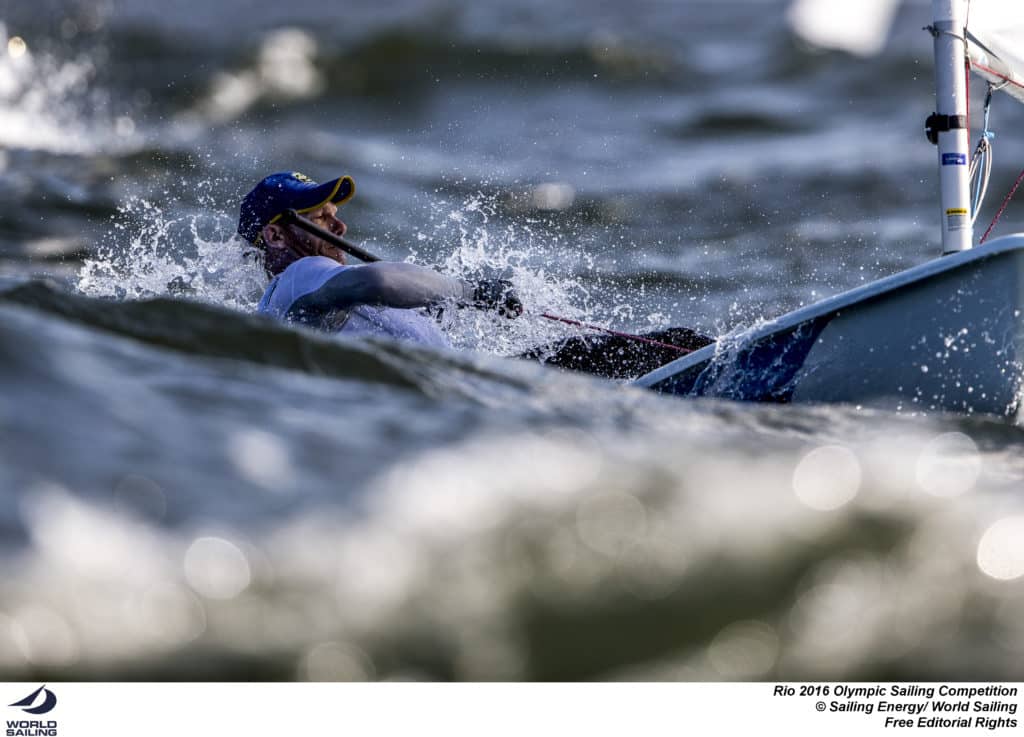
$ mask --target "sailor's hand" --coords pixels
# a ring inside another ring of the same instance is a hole
[[[520,316],[523,311],[522,303],[514,291],[510,281],[499,279],[485,279],[478,282],[473,293],[473,301],[475,306],[485,309],[496,309],[502,316],[512,319]]]

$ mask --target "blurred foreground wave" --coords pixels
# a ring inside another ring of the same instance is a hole
[[[805,680],[1020,680],[1024,639],[1024,515],[1020,428],[1002,421],[955,417],[916,418],[833,407],[756,406],[674,400],[509,359],[426,351],[386,342],[347,343],[202,305],[163,299],[123,304],[78,296],[34,282],[0,292],[3,394],[0,404],[3,438],[0,587],[0,675],[9,680],[116,679]]]

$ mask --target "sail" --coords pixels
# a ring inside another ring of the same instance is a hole
[[[968,49],[972,70],[977,74],[998,86],[1004,85],[1001,90],[1024,102],[1024,0],[970,0],[967,31],[968,35]]]
[[[787,19],[790,27],[797,36],[813,46],[825,49],[837,49],[860,56],[872,56],[883,50],[893,18],[901,0],[817,0],[792,0],[787,13]]]

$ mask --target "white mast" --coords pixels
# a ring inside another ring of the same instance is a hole
[[[973,237],[970,208],[969,175],[969,146],[967,124],[967,94],[965,50],[965,37],[969,0],[933,0],[933,27],[936,86],[936,113],[928,119],[926,126],[930,139],[938,145],[941,197],[942,237],[943,255],[971,249]]]

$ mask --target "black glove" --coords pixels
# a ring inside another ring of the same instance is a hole
[[[523,306],[520,300],[513,290],[511,282],[500,279],[485,279],[478,282],[474,289],[472,297],[473,301],[473,306],[484,309],[496,309],[502,316],[512,319],[521,315],[523,311]]]

